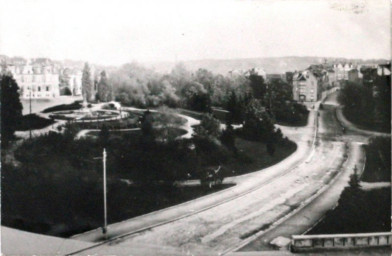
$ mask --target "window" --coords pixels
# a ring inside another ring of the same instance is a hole
[[[41,91],[41,87],[39,85],[38,87],[38,91],[40,92]]]
[[[46,86],[46,91],[49,91],[49,86]]]

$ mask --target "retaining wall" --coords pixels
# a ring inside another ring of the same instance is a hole
[[[391,246],[392,234],[391,232],[385,232],[383,233],[370,233],[348,234],[315,235],[293,235],[291,243],[291,250],[294,252],[314,251],[321,250],[348,249],[368,247],[380,247]]]

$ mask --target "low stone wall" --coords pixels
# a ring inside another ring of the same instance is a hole
[[[371,233],[349,234],[342,234],[320,235],[293,235],[291,243],[291,251],[296,252],[304,252],[322,250],[350,249],[368,247],[380,247],[391,246],[392,234],[391,232],[386,232],[384,233]]]

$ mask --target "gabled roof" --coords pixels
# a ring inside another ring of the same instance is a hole
[[[306,74],[304,74],[308,71],[301,71],[299,72],[294,74],[293,79],[293,81],[306,81]]]

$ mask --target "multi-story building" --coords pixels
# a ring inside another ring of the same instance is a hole
[[[380,76],[391,76],[391,63],[386,63],[388,64],[379,64],[377,67],[377,75]]]
[[[347,72],[348,76],[348,79],[346,80],[357,83],[359,82],[359,74],[360,72],[355,68],[352,69]]]
[[[23,65],[13,64],[14,63],[7,65],[7,70],[11,72],[18,85],[20,89],[20,94],[22,98],[51,98],[59,96],[59,77],[57,69],[53,65],[43,64],[35,64],[27,63]]]
[[[293,99],[297,101],[306,102],[314,102],[320,99],[321,95],[322,85],[322,80],[320,76],[316,73],[309,70],[305,70],[303,71],[295,72],[293,76]]]
[[[337,81],[347,81],[348,79],[348,72],[353,69],[356,68],[352,63],[338,63],[334,65],[334,71],[336,72],[337,76]]]
[[[337,75],[333,68],[329,68],[325,71],[327,71],[327,74],[329,82],[329,86],[336,86],[337,84]]]

